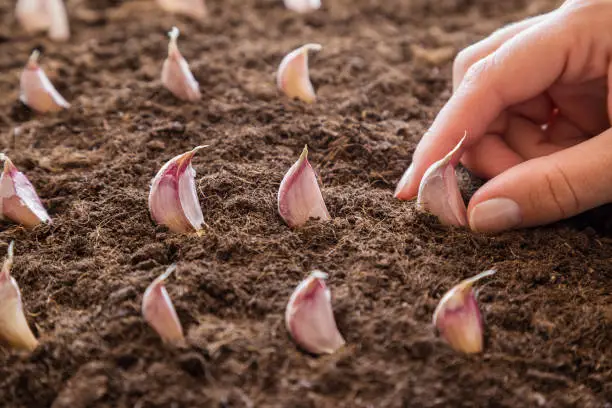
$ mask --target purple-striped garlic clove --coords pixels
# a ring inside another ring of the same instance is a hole
[[[41,113],[50,112],[57,112],[63,109],[68,109],[70,105],[58,92],[47,77],[43,69],[39,66],[38,61],[40,54],[38,50],[34,50],[31,55],[21,75],[20,84],[21,91],[20,100],[30,108]]]
[[[31,32],[35,32],[47,30],[50,38],[55,41],[65,41],[69,39],[70,35],[69,24],[65,6],[63,0],[18,0],[16,7],[16,16],[19,22],[26,31]]]
[[[300,13],[306,13],[317,10],[321,7],[321,0],[284,0],[284,3],[287,9]]]
[[[151,283],[144,293],[142,304],[142,313],[144,318],[151,327],[155,330],[165,343],[180,345],[184,343],[184,333],[176,311],[165,287],[164,282],[177,267],[173,264],[161,275]]]
[[[433,323],[440,334],[454,350],[469,354],[482,352],[483,348],[483,323],[476,296],[473,285],[482,278],[490,276],[494,274],[495,270],[488,270],[473,277],[464,280],[455,286],[442,297],[433,315]]]
[[[14,245],[12,241],[8,248],[8,254],[0,272],[0,342],[13,348],[30,351],[34,350],[37,346],[38,342],[31,330],[28,324],[24,313],[20,290],[15,280],[10,274],[11,269],[13,262],[13,251]]]
[[[195,171],[191,164],[192,159],[197,151],[208,146],[198,146],[192,150],[174,157],[163,166],[152,181],[149,198],[149,208],[152,219],[159,224],[164,225],[174,232],[181,233],[201,233],[204,224],[204,220],[197,194],[195,182]]]
[[[312,271],[310,276],[300,283],[291,296],[286,308],[285,317],[286,326],[294,341],[305,350],[314,354],[332,354],[346,343],[336,325],[331,302],[331,293],[325,283],[328,275],[320,271]]]
[[[7,156],[0,154],[0,160],[4,160],[4,169],[0,178],[0,214],[2,218],[6,218],[27,228],[32,228],[42,223],[50,223],[51,219],[42,204],[33,186],[25,175],[19,171]]]
[[[310,218],[317,218],[321,220],[330,220],[331,218],[327,209],[321,193],[315,172],[307,159],[308,153],[308,149],[306,145],[298,160],[288,171],[281,182],[278,194],[278,212],[285,222],[291,227],[299,227],[306,223]]]
[[[201,96],[198,83],[195,79],[186,60],[181,54],[177,46],[177,39],[180,33],[178,27],[174,27],[168,34],[170,38],[168,49],[168,56],[164,62],[161,77],[163,85],[178,98],[184,100],[193,102],[199,100]]]
[[[157,0],[158,5],[164,10],[171,13],[184,15],[197,20],[203,20],[208,14],[207,8],[204,0]]]
[[[429,167],[422,178],[419,188],[417,200],[417,208],[422,211],[430,213],[438,217],[441,223],[448,225],[461,226],[467,225],[467,210],[459,189],[455,172],[455,166],[459,161],[462,145],[465,140],[466,136],[464,136],[454,149],[443,158]]]
[[[308,59],[308,51],[320,51],[323,47],[319,44],[306,44],[285,56],[280,65],[277,74],[277,87],[286,95],[290,98],[296,98],[308,103],[313,103],[316,99],[315,91],[311,82],[309,74]]]

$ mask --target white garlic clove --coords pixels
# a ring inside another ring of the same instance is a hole
[[[480,353],[483,349],[483,323],[476,296],[473,289],[473,285],[479,280],[494,274],[495,270],[488,270],[473,277],[464,280],[447,292],[440,301],[433,315],[433,323],[441,335],[449,344],[454,350],[465,353]]]
[[[306,44],[285,56],[280,65],[277,74],[277,87],[290,98],[296,98],[308,103],[313,103],[316,99],[315,91],[309,77],[308,56],[308,51],[320,51],[323,47],[319,44]]]
[[[25,30],[29,32],[34,32],[48,30],[50,39],[57,41],[64,41],[68,39],[70,35],[68,18],[63,0],[18,0],[16,7],[16,17]]]
[[[195,171],[191,164],[192,159],[197,151],[208,146],[199,146],[190,151],[179,155],[166,163],[156,175],[152,182],[149,198],[149,208],[151,216],[156,223],[167,226],[171,231],[179,233],[202,232],[204,220],[197,194],[195,183]]]
[[[4,169],[0,178],[0,216],[8,219],[27,228],[32,228],[42,223],[50,223],[51,219],[42,204],[33,186],[25,175],[16,168],[12,162],[7,156],[0,154],[0,160],[4,160]]]
[[[305,13],[313,11],[319,9],[321,6],[321,0],[284,0],[284,3],[287,9],[300,13]]]
[[[204,0],[157,0],[158,5],[164,10],[171,13],[180,14],[198,20],[204,19],[208,13]]]
[[[331,293],[325,284],[328,275],[320,271],[312,271],[310,276],[300,283],[291,296],[286,308],[285,317],[286,326],[292,337],[297,344],[308,352],[315,354],[332,354],[344,345],[345,341],[337,328],[331,304]]]
[[[198,82],[195,79],[191,71],[187,62],[181,54],[177,46],[177,39],[179,35],[178,27],[174,27],[169,33],[170,40],[168,48],[168,57],[164,62],[161,76],[163,85],[178,98],[187,101],[196,101],[200,99],[201,95]]]
[[[20,84],[21,91],[20,100],[25,104],[34,110],[42,113],[49,112],[56,112],[70,107],[70,105],[58,92],[49,80],[42,68],[38,64],[38,60],[40,55],[39,51],[34,50],[31,55],[21,75]]]
[[[8,249],[8,254],[0,272],[0,342],[13,348],[31,351],[37,347],[38,343],[29,326],[25,317],[23,307],[20,290],[14,278],[10,276],[10,272],[13,262],[13,249],[14,245],[12,241]]]
[[[291,227],[298,227],[303,225],[311,218],[317,218],[321,220],[330,220],[331,218],[327,209],[320,190],[316,175],[307,158],[308,150],[306,145],[297,162],[288,171],[281,182],[278,194],[278,212],[285,222]]]
[[[49,38],[55,41],[64,41],[69,40],[70,34],[68,18],[65,6],[63,0],[47,0],[48,14],[50,23],[49,30]]]
[[[165,343],[179,345],[184,342],[184,336],[182,327],[175,309],[166,289],[163,283],[176,268],[174,263],[161,275],[151,283],[144,293],[142,304],[142,313],[144,318],[148,323],[159,335]]]
[[[467,225],[467,210],[459,189],[454,167],[459,159],[461,147],[466,137],[465,135],[454,149],[443,158],[429,167],[422,178],[419,188],[417,200],[417,208],[422,211],[428,212],[438,217],[441,223],[448,225],[463,226]]]
[[[15,11],[17,19],[24,29],[29,32],[35,32],[47,30],[50,26],[50,20],[46,5],[46,0],[18,0],[17,2]]]

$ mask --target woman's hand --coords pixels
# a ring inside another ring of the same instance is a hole
[[[490,180],[473,195],[468,207],[469,226],[475,231],[491,232],[550,223],[612,201],[612,131],[610,125],[612,111],[612,0],[569,0],[558,10],[508,26],[461,52],[455,61],[453,72],[454,93],[416,149],[411,165],[398,185],[395,196],[402,199],[410,199],[416,195],[421,178],[429,166],[446,155],[467,132],[466,150],[460,162],[475,174]]]

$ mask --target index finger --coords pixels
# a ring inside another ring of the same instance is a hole
[[[423,137],[414,154],[412,164],[398,185],[395,196],[401,199],[410,199],[416,195],[421,178],[429,166],[442,158],[457,145],[466,132],[465,150],[478,143],[485,134],[489,126],[505,108],[534,97],[546,90],[562,75],[569,56],[570,42],[566,32],[560,29],[563,25],[557,17],[521,32],[494,52],[476,63],[469,69],[456,91],[438,115],[428,132]]]

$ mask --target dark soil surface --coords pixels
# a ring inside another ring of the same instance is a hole
[[[430,217],[417,214],[414,203],[392,199],[393,187],[409,163],[415,144],[450,94],[451,59],[458,50],[506,23],[555,7],[553,1],[443,0],[327,0],[321,10],[303,17],[285,10],[280,0],[209,0],[210,18],[202,23],[163,14],[152,1],[68,0],[73,36],[66,45],[23,34],[12,15],[13,1],[0,3],[0,134],[1,146],[36,187],[54,223],[28,231],[7,222],[0,224],[0,255],[11,240],[17,242],[14,276],[21,286],[29,321],[42,344],[31,354],[0,350],[0,405],[10,407],[612,407],[612,226],[609,208],[552,226],[489,236],[443,227]],[[147,205],[149,181],[166,160],[199,144],[210,144],[193,161],[207,227],[203,237],[174,235],[150,222]],[[283,310],[294,287],[315,267],[329,273],[338,325],[349,345],[336,354],[317,358],[299,351],[284,329]],[[486,321],[486,352],[476,356],[458,355],[434,334],[430,318],[439,299],[455,282],[491,267],[499,271],[481,287],[480,302]],[[281,178],[307,143],[311,162],[321,176],[324,196],[334,220],[291,231],[276,212],[276,194]],[[173,261],[179,268],[167,285],[188,334],[187,348],[166,347],[139,315],[144,288]],[[73,108],[51,116],[35,115],[18,102],[18,77],[32,48],[43,46],[42,66]],[[273,80],[277,65],[287,52],[306,42],[321,42],[323,51],[311,59],[311,74],[320,99],[311,107],[279,97]],[[182,103],[161,87],[159,76],[167,48],[166,33],[175,24],[182,30],[179,46],[190,63],[204,95],[200,104]],[[479,183],[464,173],[465,192]]]

